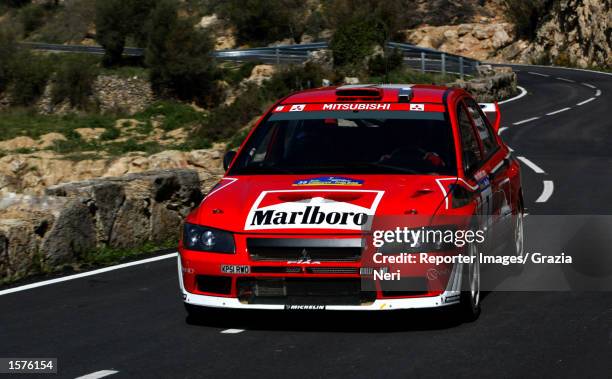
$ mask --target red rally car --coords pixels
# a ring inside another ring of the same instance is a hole
[[[368,85],[364,84],[306,90],[285,97],[272,106],[256,125],[237,152],[229,151],[224,158],[225,175],[185,221],[179,246],[179,280],[184,302],[190,314],[209,308],[273,309],[386,310],[454,306],[466,319],[476,319],[480,312],[480,259],[441,266],[421,262],[408,264],[394,279],[419,285],[387,291],[380,274],[374,281],[373,272],[395,273],[391,262],[373,267],[371,245],[365,242],[377,218],[419,216],[468,216],[473,227],[484,229],[494,248],[503,247],[520,256],[523,252],[523,203],[519,165],[497,133],[500,118],[497,104],[477,104],[469,94],[461,89],[424,85]],[[474,242],[461,247],[436,244],[425,246],[425,254],[477,256],[483,247]]]

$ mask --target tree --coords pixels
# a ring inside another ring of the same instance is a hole
[[[0,92],[4,91],[9,84],[11,67],[15,55],[17,51],[16,38],[16,34],[11,30],[3,26],[0,30]]]
[[[151,14],[147,27],[148,39],[145,55],[145,63],[150,69],[150,76],[153,89],[159,97],[175,97],[187,101],[195,101],[201,105],[211,105],[217,102],[219,98],[216,81],[217,71],[216,66],[210,54],[213,47],[212,40],[204,30],[195,29],[189,21],[178,17],[178,8],[176,2],[169,0],[161,0]]]
[[[105,54],[103,62],[106,66],[114,65],[120,62],[128,35],[134,36],[136,41],[143,43],[147,40],[143,27],[150,10],[155,6],[156,0],[96,0],[96,15],[95,19],[96,29],[96,39],[105,50]]]
[[[104,65],[109,66],[116,64],[121,61],[127,35],[129,31],[129,20],[126,18],[129,13],[129,1],[123,0],[96,0],[96,14],[95,18],[96,30],[96,39],[105,50],[105,54],[103,60]]]

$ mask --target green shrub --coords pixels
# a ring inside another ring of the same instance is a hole
[[[396,49],[391,51],[387,51],[387,55],[378,54],[372,57],[368,61],[368,74],[371,76],[386,76],[389,72],[397,69],[402,66],[403,62],[403,54],[398,50]]]
[[[510,22],[514,23],[516,33],[518,37],[534,38],[538,25],[542,18],[547,12],[551,5],[555,1],[547,0],[503,0],[503,5],[506,11],[506,15]]]
[[[222,98],[220,90],[215,80],[218,76],[216,65],[210,54],[213,47],[212,39],[204,30],[195,29],[190,21],[178,18],[176,2],[168,0],[161,0],[152,12],[148,25],[148,41],[145,56],[145,61],[150,70],[150,78],[153,89],[158,96],[164,98],[177,98],[184,101],[193,101],[203,106],[211,106],[217,104]]]
[[[62,62],[58,68],[56,74],[54,84],[52,88],[52,101],[57,104],[67,98],[72,106],[83,109],[88,108],[90,96],[93,90],[93,84],[97,76],[97,59],[91,56],[77,55],[68,55]]]
[[[3,92],[8,86],[10,79],[11,68],[16,52],[17,52],[16,37],[15,33],[11,30],[7,28],[0,28],[0,57],[3,57],[0,60],[0,92]]]
[[[31,33],[43,25],[45,14],[45,10],[43,6],[38,4],[30,4],[20,9],[18,16],[18,18],[23,28],[23,32],[26,37]]]
[[[103,141],[113,140],[117,139],[120,135],[121,133],[119,129],[113,126],[107,129],[100,135],[100,139]]]
[[[11,66],[10,73],[11,83],[9,88],[10,98],[13,105],[22,106],[32,105],[44,91],[52,70],[49,59],[43,56],[33,54],[27,50],[21,50],[16,54]]]
[[[380,42],[382,36],[380,24],[376,22],[364,22],[360,17],[356,17],[340,25],[334,34],[331,40],[330,45],[333,55],[334,65],[337,68],[342,69],[353,75],[357,74],[360,70],[364,68],[366,57],[370,55],[373,51],[373,47]]]
[[[306,20],[305,13],[308,6],[307,1],[299,0],[228,0],[221,3],[216,9],[217,14],[222,18],[230,21],[237,28],[238,43],[250,43],[254,45],[263,45],[290,37],[299,42],[306,27]]]

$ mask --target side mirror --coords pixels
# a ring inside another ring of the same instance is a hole
[[[234,151],[230,150],[225,153],[223,160],[223,167],[226,172],[234,159],[237,153]]]

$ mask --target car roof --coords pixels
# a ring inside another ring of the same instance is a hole
[[[380,99],[368,99],[367,102],[380,102],[391,103],[398,102],[398,97],[401,91],[408,89],[411,93],[411,102],[426,103],[436,103],[440,104],[444,103],[445,95],[450,91],[459,90],[457,89],[444,86],[426,85],[420,84],[416,85],[408,84],[359,84],[357,85],[334,86],[305,90],[294,93],[286,97],[280,104],[324,103],[328,103],[343,102],[338,99],[338,90],[378,90],[380,93]]]

